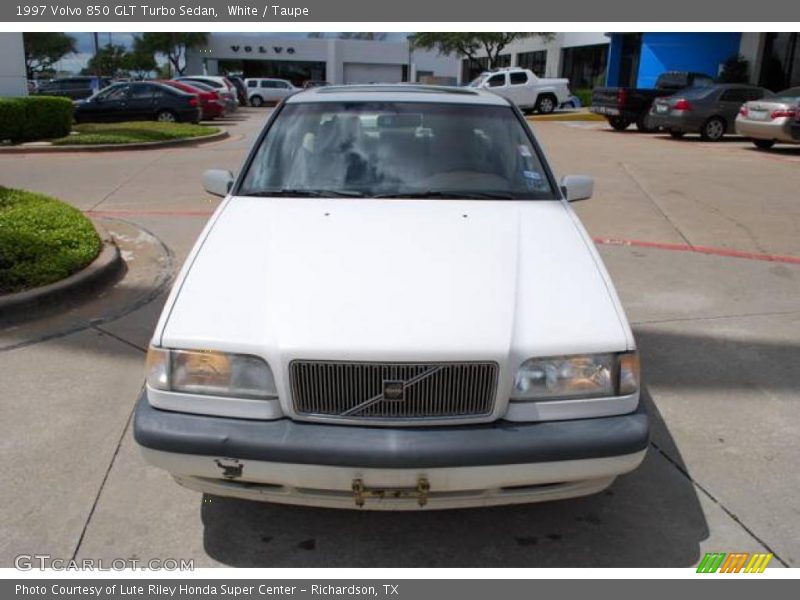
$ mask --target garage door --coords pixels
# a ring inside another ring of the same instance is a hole
[[[372,83],[400,83],[402,80],[402,65],[384,64],[352,63],[344,63],[344,82],[347,84]]]

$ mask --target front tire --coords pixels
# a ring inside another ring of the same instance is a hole
[[[172,111],[166,110],[160,110],[156,115],[156,121],[166,123],[174,123],[178,122],[178,118]]]
[[[608,117],[608,122],[612,128],[618,131],[622,131],[628,128],[630,121],[618,116]]]
[[[774,146],[775,142],[774,140],[753,139],[752,142],[757,148],[763,150],[768,150]]]
[[[555,97],[550,94],[543,94],[537,99],[536,108],[537,112],[541,114],[548,114],[553,113],[557,105],[557,101]]]
[[[725,135],[726,127],[725,121],[719,117],[710,117],[703,125],[700,131],[701,139],[708,141],[720,141],[723,137]]]
[[[261,107],[264,103],[263,99],[259,96],[253,96],[250,100],[250,102],[251,106],[256,107]]]

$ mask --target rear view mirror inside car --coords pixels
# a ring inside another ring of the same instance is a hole
[[[422,115],[417,113],[408,113],[406,114],[383,114],[378,116],[377,121],[378,128],[387,129],[404,129],[421,127],[423,122]]]

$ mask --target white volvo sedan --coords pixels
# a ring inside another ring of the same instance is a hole
[[[508,100],[485,91],[417,86],[316,87],[290,97],[275,110],[237,177],[226,171],[208,171],[204,178],[207,191],[224,197],[183,266],[157,325],[147,359],[147,382],[135,414],[135,437],[148,462],[169,471],[180,484],[207,493],[274,502],[329,507],[377,509],[457,508],[550,500],[596,493],[641,463],[648,445],[648,418],[639,400],[639,365],[632,334],[612,284],[592,242],[568,203],[591,196],[592,179],[569,175],[557,183],[538,142],[518,110]]]

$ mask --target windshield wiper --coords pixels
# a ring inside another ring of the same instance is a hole
[[[303,189],[281,188],[281,189],[249,191],[241,195],[246,196],[269,197],[364,197],[363,193],[355,191],[343,190],[309,189]]]
[[[424,198],[463,199],[514,199],[514,195],[510,192],[472,192],[460,191],[429,190],[425,191],[400,193],[378,194],[372,198],[407,198],[411,199]]]

